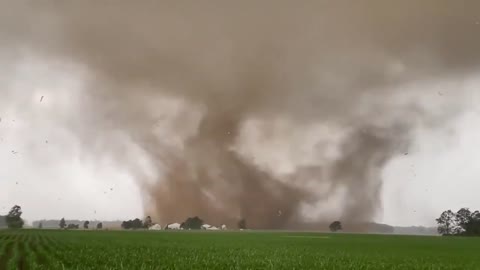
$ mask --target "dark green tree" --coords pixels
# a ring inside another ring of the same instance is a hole
[[[187,230],[200,230],[203,224],[204,224],[203,220],[196,216],[197,217],[189,218],[183,223],[182,224],[182,229]]]
[[[90,222],[89,221],[85,221],[83,225],[84,230],[85,229],[89,229],[89,226]]]
[[[4,227],[7,227],[6,220],[6,216],[1,216],[0,214],[0,229]]]
[[[467,224],[466,231],[468,235],[479,236],[480,236],[480,212],[478,211],[474,211],[476,212],[472,213],[470,222]]]
[[[148,228],[147,229],[151,227],[153,224],[152,218],[149,216],[148,215],[145,219],[144,224],[144,228]]]
[[[451,211],[452,210],[446,210],[448,211],[444,211],[438,219],[436,219],[437,225],[438,223],[438,229],[437,227],[438,233],[439,233],[443,235],[451,235],[455,234],[458,230],[456,222],[456,214]]]
[[[342,230],[343,230],[342,225],[340,221],[334,221],[334,222],[330,224],[329,228],[331,232],[336,232]]]
[[[132,229],[142,229],[144,227],[143,224],[143,222],[139,219],[137,218],[133,220],[131,224],[132,224]]]
[[[99,230],[103,229],[103,224],[102,223],[98,223],[97,225],[97,229]]]
[[[457,222],[461,228],[461,229],[457,230],[459,235],[472,236],[480,236],[480,212],[478,211],[472,212],[466,208],[461,208],[457,213]]]
[[[22,218],[21,219],[22,211],[21,206],[15,205],[9,212],[7,216],[6,217],[6,221],[8,228],[13,229],[19,229],[23,228],[24,222]]]
[[[246,219],[241,219],[238,223],[238,228],[242,230],[248,229],[247,228],[247,224]]]
[[[128,220],[130,221],[123,221],[121,225],[122,228],[128,230],[128,229],[132,229],[132,220]]]
[[[59,226],[61,229],[65,229],[67,225],[65,220],[63,217],[60,221]]]
[[[77,224],[68,224],[67,229],[70,230],[75,229],[79,229],[79,225]]]
[[[467,208],[460,208],[455,215],[456,223],[455,234],[463,234],[467,232],[468,226],[472,220],[472,212]]]

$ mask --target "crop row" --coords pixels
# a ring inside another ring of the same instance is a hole
[[[0,231],[0,270],[9,269],[129,269],[309,269],[480,269],[480,240],[451,237],[424,237],[340,234],[323,235],[312,233],[262,232],[149,232],[97,231],[25,230],[21,231]]]
[[[0,233],[0,269],[18,269],[22,270],[27,269],[51,269],[56,266],[61,266],[60,261],[53,249],[56,248],[61,248],[59,243],[39,233],[23,233],[19,231],[8,231]]]

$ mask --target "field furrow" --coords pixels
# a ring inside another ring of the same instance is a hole
[[[0,258],[0,269],[7,269],[7,267],[14,253],[15,242],[13,241],[8,241],[5,246],[3,253],[2,251],[2,255]]]
[[[107,269],[278,269],[438,269],[480,269],[480,239],[464,237],[429,237],[374,235],[334,234],[273,232],[162,232],[90,231],[25,230],[21,231],[1,231],[4,241],[0,242],[0,270],[21,270],[92,269],[96,270]]]
[[[27,263],[26,259],[27,255],[25,245],[25,236],[23,239],[18,242],[17,243],[17,257],[18,255],[17,262],[17,269],[22,270],[26,270],[27,268]]]
[[[35,268],[36,266],[40,267],[48,265],[47,264],[47,260],[45,256],[39,249],[38,243],[38,239],[36,237],[32,237],[28,243],[27,248],[29,251],[30,256],[29,257],[29,265]]]

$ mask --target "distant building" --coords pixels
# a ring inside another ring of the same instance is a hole
[[[0,216],[0,229],[3,228],[7,228],[6,219],[6,217],[4,216]]]
[[[170,224],[165,227],[165,230],[181,230],[182,228],[181,229],[181,224],[177,223],[172,223],[174,224]]]
[[[219,228],[208,224],[204,224],[203,226],[202,224],[202,229],[205,230],[220,230]]]
[[[157,224],[152,225],[150,228],[149,226],[149,230],[157,231],[162,230],[162,229],[161,225]]]

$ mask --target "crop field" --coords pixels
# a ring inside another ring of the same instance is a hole
[[[194,269],[480,269],[480,238],[432,237],[370,235],[302,233],[272,232],[163,232],[91,231],[24,230],[18,231],[0,230],[0,269]]]

